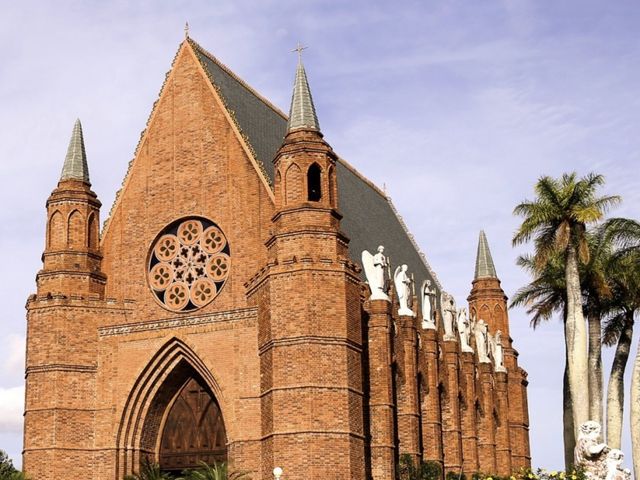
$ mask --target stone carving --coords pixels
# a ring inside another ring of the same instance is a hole
[[[443,292],[441,296],[441,307],[443,311],[444,340],[456,340],[456,336],[454,332],[454,320],[457,314],[456,308],[455,301],[452,296],[445,292]]]
[[[504,352],[502,342],[502,334],[499,329],[496,333],[495,337],[489,335],[490,339],[490,344],[491,354],[493,358],[494,362],[494,367],[496,372],[506,372],[506,369],[504,365]]]
[[[618,449],[612,449],[607,453],[606,462],[606,472],[607,470],[606,480],[631,480],[631,474],[630,470],[622,467],[622,462],[624,458],[624,455],[622,451]]]
[[[431,286],[431,280],[425,280],[421,288],[422,312],[422,329],[436,329],[435,316],[435,307],[436,289]]]
[[[599,441],[601,431],[601,427],[599,423],[594,421],[587,421],[580,426],[574,454],[575,465],[584,468],[586,478],[592,480],[625,480],[630,479],[630,471],[627,469],[622,469],[621,464],[624,457],[623,453],[617,449],[610,449],[606,444]]]
[[[460,344],[462,352],[472,352],[474,351],[470,344],[471,331],[471,327],[470,322],[468,318],[467,311],[465,307],[461,307],[457,313],[457,326],[458,332],[460,339]]]
[[[409,306],[410,304],[412,282],[411,278],[407,275],[408,266],[404,264],[401,266],[396,268],[394,275],[394,282],[396,289],[399,304],[398,315],[413,316],[415,315]]]
[[[384,246],[379,246],[375,255],[371,255],[371,253],[366,250],[363,251],[361,257],[366,276],[371,292],[370,300],[383,300],[390,301],[390,297],[386,294],[387,288],[385,278],[385,273],[388,267],[388,261],[384,253]]]
[[[475,323],[474,328],[474,334],[476,346],[476,350],[478,357],[480,363],[490,363],[491,361],[488,355],[488,328],[486,322],[481,319]]]

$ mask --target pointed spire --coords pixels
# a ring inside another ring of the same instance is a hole
[[[294,51],[298,51],[298,61],[289,117],[287,128],[287,133],[297,129],[302,128],[320,131],[319,125],[308,82],[305,69],[302,62],[301,53],[305,47],[299,45]]]
[[[474,280],[484,278],[497,278],[497,275],[491,254],[486,236],[483,230],[480,231],[477,253],[475,272]]]
[[[60,180],[80,180],[89,183],[89,174],[84,143],[83,138],[82,127],[79,119],[77,119],[74,125],[72,134],[61,175]]]

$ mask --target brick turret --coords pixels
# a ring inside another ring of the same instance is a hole
[[[499,461],[496,466],[499,473],[506,473],[530,466],[529,438],[528,431],[529,425],[527,399],[526,401],[527,374],[518,364],[518,353],[512,346],[513,341],[509,334],[509,321],[507,307],[507,297],[502,289],[493,261],[485,233],[481,231],[479,237],[475,273],[471,292],[468,299],[471,318],[482,319],[487,323],[490,334],[495,335],[499,330],[502,334],[504,353],[504,365],[507,371],[506,390],[504,384],[504,373],[495,372],[498,379],[497,387],[500,392],[507,391],[508,409],[501,398],[496,410],[499,422],[508,422],[508,432],[501,429],[493,440]],[[510,451],[510,460],[505,453]]]
[[[104,293],[105,278],[101,271],[101,256],[99,246],[99,212],[101,204],[96,195],[91,189],[81,124],[78,119],[74,126],[62,172],[59,182],[47,201],[47,225],[45,250],[43,254],[43,267],[37,277],[38,295],[68,295],[103,298]]]
[[[248,286],[249,299],[258,305],[261,384],[263,478],[268,478],[274,466],[282,466],[288,479],[322,478],[327,479],[363,479],[365,475],[363,418],[362,353],[362,331],[360,305],[360,284],[355,265],[348,260],[347,239],[340,231],[341,216],[337,210],[335,171],[336,156],[320,132],[303,64],[298,65],[287,135],[274,160],[276,209],[272,222],[272,235],[267,242],[269,263]]]

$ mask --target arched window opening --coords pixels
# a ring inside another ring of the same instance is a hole
[[[308,200],[316,202],[321,200],[322,196],[321,181],[321,169],[318,164],[314,163],[309,168],[307,175]]]

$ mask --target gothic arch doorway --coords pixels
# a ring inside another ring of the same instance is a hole
[[[117,438],[118,452],[116,459],[116,479],[139,471],[142,462],[147,458],[160,465],[162,469],[173,472],[198,466],[201,461],[209,462],[227,460],[227,439],[224,421],[225,401],[221,389],[205,365],[192,349],[179,339],[174,338],[169,341],[155,354],[136,380],[125,403]]]
[[[185,383],[176,396],[172,404],[168,406],[163,427],[160,433],[159,462],[162,471],[179,472],[185,469],[198,467],[203,462],[210,464],[227,460],[226,437],[224,424],[220,408],[214,396],[197,376],[192,376]]]

